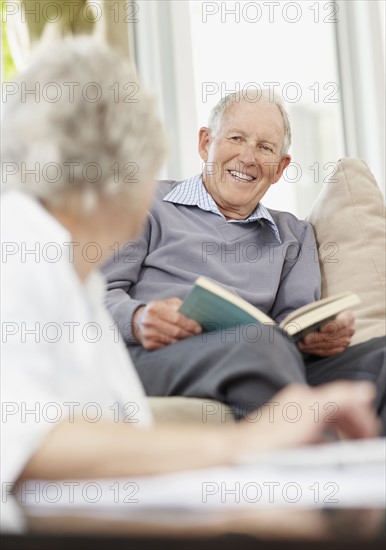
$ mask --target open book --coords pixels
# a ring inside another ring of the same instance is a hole
[[[258,309],[243,299],[214,282],[204,277],[199,277],[196,281],[194,286],[179,309],[184,315],[195,320],[202,325],[204,330],[212,331],[230,327],[239,324],[261,323],[265,324],[276,325],[275,321]],[[323,324],[335,318],[337,314],[359,303],[360,299],[357,295],[351,292],[344,292],[301,307],[287,315],[279,326],[286,334],[296,340],[303,338],[307,333],[317,330]]]

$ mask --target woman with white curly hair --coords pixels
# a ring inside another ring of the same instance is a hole
[[[28,478],[77,478],[147,474],[233,463],[244,453],[291,446],[316,440],[324,431],[329,410],[322,405],[335,401],[340,407],[333,423],[354,438],[376,435],[377,423],[371,407],[373,392],[371,385],[342,382],[314,389],[298,386],[288,388],[275,396],[275,416],[273,424],[269,409],[262,410],[258,422],[243,421],[230,427],[171,427],[154,425],[146,399],[126,349],[103,304],[103,281],[96,268],[122,244],[134,238],[139,232],[151,200],[155,176],[165,156],[164,136],[152,102],[126,60],[92,38],[81,37],[57,43],[48,50],[39,52],[17,80],[6,88],[4,118],[2,221],[2,278],[3,360],[1,369],[2,393],[2,482],[12,482]],[[297,423],[286,422],[280,411],[294,400],[304,411]],[[320,415],[316,421],[312,404],[319,402]],[[185,319],[190,331],[198,329],[193,321]]]

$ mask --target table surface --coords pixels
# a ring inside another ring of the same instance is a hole
[[[194,550],[219,549],[224,550],[259,548],[276,550],[332,549],[349,550],[362,548],[377,550],[385,547],[385,509],[262,509],[248,510],[236,508],[222,512],[216,510],[205,514],[180,510],[144,510],[131,512],[126,518],[100,514],[96,516],[78,514],[74,515],[28,516],[23,509],[24,530],[16,534],[2,533],[2,548],[12,550],[22,549],[41,550],[52,548],[56,550],[84,548],[111,550],[124,548],[150,550],[160,549],[175,550],[179,549]]]

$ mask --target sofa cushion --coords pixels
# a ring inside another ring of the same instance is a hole
[[[351,344],[356,344],[386,333],[385,316],[385,209],[383,196],[369,168],[362,160],[354,158],[345,158],[338,161],[337,171],[323,187],[311,209],[308,219],[314,227],[318,248],[318,252],[322,275],[322,297],[350,290],[358,294],[362,302],[353,309],[356,316],[356,332]]]
[[[148,398],[151,409],[155,419],[156,423],[191,424],[199,424],[204,426],[223,425],[234,422],[234,415],[229,407],[226,405],[210,399],[203,399],[187,397],[176,397],[150,397]]]

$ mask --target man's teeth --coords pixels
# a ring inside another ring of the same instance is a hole
[[[247,181],[251,181],[255,179],[251,176],[246,175],[242,173],[235,171],[230,171],[231,175],[240,179]]]

